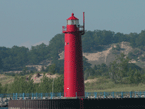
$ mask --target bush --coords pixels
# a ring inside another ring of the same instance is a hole
[[[140,60],[143,61],[145,61],[145,57],[144,56],[140,56]]]
[[[141,82],[144,83],[145,83],[145,74],[144,74],[140,77],[142,78]]]
[[[92,76],[90,76],[86,79],[94,79],[96,77]]]

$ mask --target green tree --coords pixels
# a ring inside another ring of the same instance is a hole
[[[2,58],[0,58],[0,70],[4,69],[3,68],[3,65]]]
[[[94,70],[98,70],[97,69],[96,63],[93,68]]]
[[[26,89],[25,93],[31,93],[35,92],[34,82],[33,79],[30,78],[33,76],[29,76],[27,81],[26,84],[27,89]]]
[[[143,81],[141,80],[145,77],[142,77],[140,70],[136,69],[134,70],[130,68],[128,73],[129,79],[129,83],[132,84],[137,84],[137,85]]]
[[[41,71],[44,72],[45,71],[44,66],[42,66]]]
[[[130,37],[130,44],[134,49],[136,46],[136,39],[138,38],[138,34],[136,33],[131,33],[127,35],[129,36],[127,37]]]
[[[115,49],[119,51],[121,50],[120,45],[118,44],[116,44],[116,48]]]
[[[129,69],[128,74],[129,78],[129,82],[130,84],[134,83],[134,70],[130,68]]]
[[[122,83],[122,81],[123,77],[127,76],[127,73],[126,73],[128,70],[128,63],[130,59],[127,57],[126,58],[124,53],[122,53],[118,56],[117,57],[111,64],[110,62],[110,75],[113,81],[116,83],[117,81]]]
[[[27,72],[27,67],[24,67],[22,71],[24,74]]]
[[[95,65],[93,69],[95,70],[95,74],[93,75],[98,76],[107,76],[108,74],[108,66],[104,63],[100,64],[102,65],[96,65],[98,66]]]
[[[49,66],[49,70],[48,70],[51,74],[55,74],[56,72],[56,66],[57,65],[53,64]]]
[[[144,44],[145,40],[145,30],[142,30],[140,34],[139,32],[139,36],[136,38],[135,42],[137,47],[141,48],[142,50],[144,45],[145,47],[145,42]]]
[[[142,78],[139,70],[135,70],[134,77],[134,82],[138,85],[142,80]]]
[[[11,93],[21,93],[28,92],[26,91],[28,87],[27,86],[26,78],[25,77],[21,77],[15,76],[14,81],[11,86],[10,91],[11,89]]]
[[[110,62],[110,67],[109,72],[110,80],[111,78],[113,82],[116,83],[117,83],[117,71],[118,73],[117,63],[115,59],[111,64]]]
[[[84,72],[84,78],[85,80],[89,78],[87,77],[94,76],[95,72],[93,68],[89,67],[91,68],[87,68]]]
[[[14,79],[14,82],[9,85],[8,92],[11,93],[31,93],[36,91],[36,89],[32,79],[31,80],[31,76],[27,77],[29,78],[27,80],[25,76],[21,77],[20,77],[16,75]]]
[[[64,90],[64,75],[62,75],[64,74],[60,75],[60,77],[56,78],[54,82],[54,87],[53,90],[54,88],[54,93],[59,92],[63,92]]]
[[[7,93],[8,91],[8,84],[5,84],[2,88],[2,93]]]
[[[43,78],[41,80],[40,86],[38,87],[36,91],[40,93],[50,93],[52,90],[52,79],[50,79],[47,77],[45,76],[47,75],[43,75]]]
[[[83,70],[84,72],[87,68],[91,68],[91,64],[86,61],[88,61],[87,57],[86,59],[84,55],[83,58]]]
[[[2,93],[2,84],[0,82],[0,93]]]

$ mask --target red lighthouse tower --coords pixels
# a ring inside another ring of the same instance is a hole
[[[80,26],[79,23],[79,19],[75,17],[73,13],[72,12],[72,16],[67,19],[67,25],[65,28],[63,25],[63,33],[65,33],[65,37],[64,56],[64,97],[84,97],[84,80],[83,71],[82,50],[81,35],[83,35],[85,31],[84,28],[85,21],[84,20],[84,11],[83,14],[83,26]]]

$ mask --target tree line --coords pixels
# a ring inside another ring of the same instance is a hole
[[[0,84],[0,93],[48,93],[52,92],[52,85],[53,79],[51,79],[45,76],[45,75],[44,73],[42,80],[41,78],[41,82],[39,83],[34,83],[34,81],[30,78],[33,76],[29,76],[28,80],[27,78],[26,80],[26,76],[15,76],[14,80],[13,82],[9,84],[5,84],[3,87],[1,83]],[[59,92],[63,92],[63,84],[64,84],[63,80],[64,76],[62,75],[60,75],[60,77],[54,79],[53,91],[54,93]]]
[[[85,70],[84,71],[84,79],[89,79],[98,78],[100,76],[105,77],[110,79],[116,84],[120,83],[123,84],[136,84],[138,85],[140,83],[145,83],[145,69],[143,69],[133,63],[129,63],[131,59],[130,59],[122,53],[120,55],[116,55],[116,59],[107,66],[105,63],[103,63],[100,65],[94,65],[94,67],[93,68],[89,67]]]
[[[22,47],[16,46],[16,45],[11,48],[4,47],[0,47],[0,69],[1,71],[18,70],[22,70],[25,66],[29,64],[29,65],[34,64],[32,65],[38,64],[42,61],[47,59],[48,60],[52,60],[52,63],[56,65],[58,72],[62,72],[61,71],[63,68],[63,60],[58,60],[59,56],[58,54],[62,52],[64,49],[64,34],[57,34],[50,40],[49,45],[45,45],[44,43],[41,44],[36,46],[32,46],[30,50],[27,48],[23,46]],[[94,52],[99,51],[104,49],[104,46],[109,44],[116,43],[124,41],[130,42],[130,45],[134,48],[139,48],[143,50],[145,50],[145,42],[144,44],[145,36],[145,30],[142,30],[139,34],[137,33],[124,34],[122,33],[116,33],[112,31],[102,30],[95,30],[93,31],[86,31],[86,32],[82,37],[82,46],[83,52]],[[134,53],[129,53],[130,57],[134,58],[138,57],[135,55],[134,57]],[[143,55],[140,59],[145,60],[145,58]],[[134,51],[137,52],[139,51]]]
[[[121,54],[116,56],[116,59],[107,66],[107,65],[103,63],[100,65],[96,65],[93,67],[88,67],[85,69],[84,70],[84,80],[89,79],[98,78],[99,76],[108,78],[114,82],[116,84],[134,84],[138,85],[140,83],[145,83],[145,70],[137,66],[133,63],[129,63],[130,59],[122,53]],[[44,71],[44,75],[40,83],[34,83],[33,79],[32,81],[31,78],[33,76],[29,76],[28,80],[27,78],[26,80],[26,76],[21,76],[15,75],[14,81],[10,84],[7,84],[3,86],[0,83],[0,93],[39,93],[47,93],[52,92],[52,85],[53,79],[51,79],[45,76],[46,71],[45,73]],[[54,80],[54,92],[63,92],[64,79],[64,75],[62,73],[61,76]],[[55,63],[48,69],[50,70],[52,74],[56,73]]]

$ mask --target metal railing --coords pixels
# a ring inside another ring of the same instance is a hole
[[[24,99],[22,100],[27,99],[65,99],[66,97],[65,98],[64,93],[54,93],[50,92],[52,93],[20,93],[4,94],[0,94],[0,98],[9,98],[15,100],[20,99]],[[145,92],[134,92],[130,91],[132,92],[85,92],[85,98],[140,98],[145,97]],[[77,100],[77,94],[76,92],[76,97],[75,97]]]

